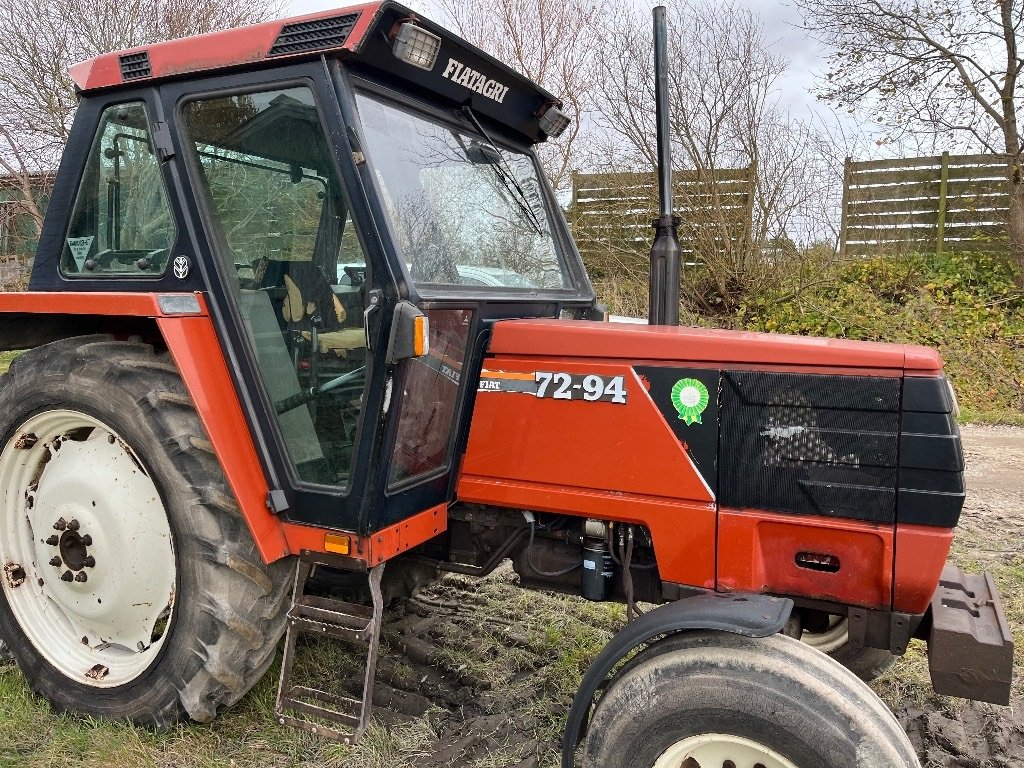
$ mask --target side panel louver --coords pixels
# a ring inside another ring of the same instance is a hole
[[[126,54],[119,56],[120,69],[123,81],[127,82],[150,77],[152,73],[148,50],[136,53]]]
[[[850,376],[726,371],[721,392],[720,501],[726,506],[888,523],[895,522],[900,435],[900,379]]]
[[[293,54],[310,51],[330,49],[343,46],[359,17],[358,12],[332,17],[312,20],[285,25],[268,53],[269,57]]]

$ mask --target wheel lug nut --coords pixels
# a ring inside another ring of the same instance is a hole
[[[81,536],[81,541],[82,545],[87,546],[85,547],[91,546],[93,542],[91,536],[88,534],[84,534],[86,535]]]
[[[61,576],[61,580],[65,582],[69,582],[73,581],[73,577],[72,572],[69,570],[64,572]]]
[[[74,580],[75,582],[82,583],[87,582],[88,578],[87,574],[82,570],[75,575]]]
[[[95,567],[96,563],[94,556],[87,556],[84,560],[84,566],[90,568]]]
[[[54,523],[53,528],[58,531],[62,531],[66,529],[68,525],[66,521],[61,517],[58,521]]]
[[[61,558],[55,555],[49,562],[50,565],[56,567],[60,567],[63,563]]]
[[[67,529],[73,531],[79,530],[80,526],[79,522],[75,519],[73,519],[67,523]]]
[[[57,546],[59,542],[59,539],[57,535],[52,535],[46,539],[46,544],[52,546]]]

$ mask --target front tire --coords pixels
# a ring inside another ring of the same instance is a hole
[[[583,765],[587,768],[755,768],[920,768],[906,734],[886,707],[864,683],[829,658],[794,639],[779,635],[758,639],[718,632],[693,632],[660,641],[632,661],[599,701],[586,737]]]
[[[33,690],[59,710],[129,720],[163,729],[188,716],[204,723],[243,696],[271,665],[287,609],[289,562],[263,565],[177,371],[167,354],[156,354],[150,346],[96,336],[58,341],[21,355],[0,382],[0,559],[7,566],[0,593],[0,639],[10,648]]]

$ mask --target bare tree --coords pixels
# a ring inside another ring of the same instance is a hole
[[[517,70],[561,99],[571,123],[562,136],[539,146],[538,152],[550,181],[557,190],[567,187],[589,103],[590,83],[589,59],[592,52],[599,5],[588,0],[436,0],[446,20],[459,35]]]
[[[871,116],[887,130],[889,139],[907,135],[937,137],[949,146],[967,146],[1005,155],[1009,203],[1008,230],[1020,281],[1024,284],[1024,177],[1019,119],[1019,83],[1024,62],[1019,46],[1024,3],[1018,0],[795,0],[804,15],[806,29],[834,50],[821,96],[845,108]]]
[[[262,21],[280,11],[282,0],[0,0],[0,96],[0,171],[8,197],[5,214],[10,218],[25,217],[34,224],[36,238],[43,219],[38,200],[47,188],[69,133],[78,98],[67,70],[72,63],[109,51],[152,43],[156,41]]]
[[[669,3],[670,73],[670,122],[675,166],[693,170],[701,183],[698,200],[689,202],[681,232],[694,244],[695,254],[704,267],[684,279],[684,301],[704,312],[733,312],[756,285],[779,276],[779,243],[790,243],[787,253],[797,253],[790,240],[792,225],[821,230],[821,222],[808,226],[814,200],[822,195],[822,138],[810,123],[796,119],[780,106],[777,82],[789,65],[765,39],[759,18],[735,2],[715,3],[678,0]],[[656,164],[652,37],[650,20],[626,3],[609,15],[595,53],[595,106],[603,129],[618,140],[620,154],[631,158],[632,167],[650,169]],[[741,211],[735,203],[735,173],[728,185],[722,179],[726,170],[748,169],[747,207]]]

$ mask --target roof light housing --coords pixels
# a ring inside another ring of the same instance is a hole
[[[428,71],[434,67],[439,53],[441,41],[440,37],[418,26],[410,20],[399,23],[393,33],[393,42],[392,49],[394,54],[398,59],[418,68]]]
[[[539,122],[539,128],[545,135],[552,138],[556,138],[561,135],[570,123],[569,119],[556,105],[552,104],[541,114]]]

